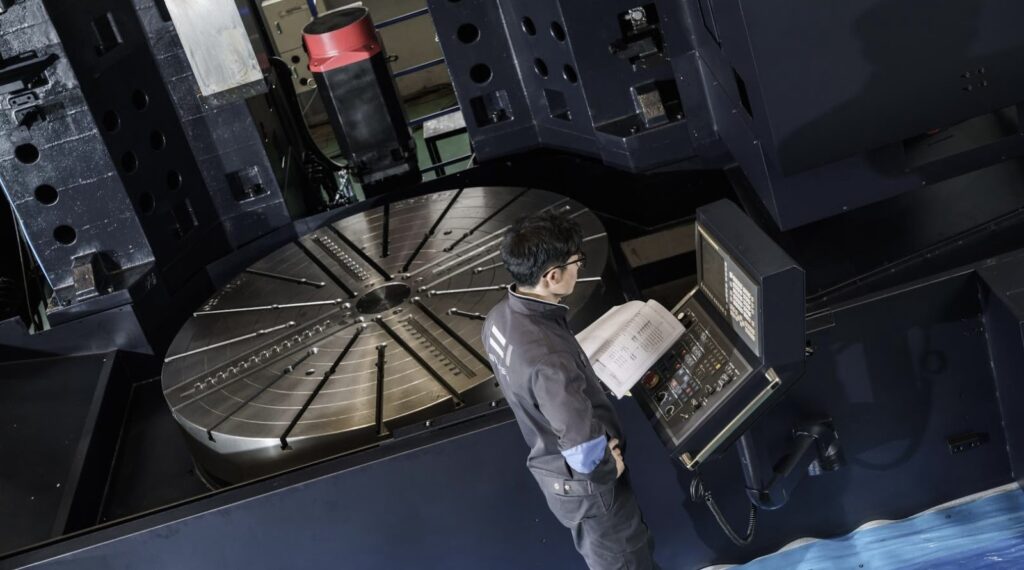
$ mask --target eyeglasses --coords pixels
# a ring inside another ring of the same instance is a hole
[[[586,266],[586,256],[582,254],[578,254],[578,259],[562,264],[551,267],[548,271],[554,269],[565,268],[569,266],[569,265],[578,264],[579,270],[583,270]]]

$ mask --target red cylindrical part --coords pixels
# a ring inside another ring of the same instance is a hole
[[[309,70],[315,73],[321,73],[367,59],[380,52],[382,48],[373,23],[366,8],[359,7],[329,12],[311,22],[302,32],[309,59]]]

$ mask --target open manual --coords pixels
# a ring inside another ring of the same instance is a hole
[[[576,336],[578,341],[589,359],[597,375],[618,398],[622,398],[651,366],[680,338],[684,331],[682,324],[661,304],[653,300],[645,302],[633,301],[614,307]]]

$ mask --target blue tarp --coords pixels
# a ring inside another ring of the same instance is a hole
[[[1015,488],[966,503],[923,513],[904,520],[860,529],[844,537],[815,541],[757,559],[737,568],[753,570],[898,569],[902,570],[955,568],[960,569],[1024,569],[1024,491]]]

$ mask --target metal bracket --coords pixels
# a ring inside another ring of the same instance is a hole
[[[112,275],[118,268],[109,255],[103,252],[90,251],[72,258],[73,265],[72,269],[75,297],[78,302],[92,297],[107,294],[113,290]]]
[[[57,54],[47,54],[40,56],[36,56],[35,52],[27,52],[0,62],[0,94],[10,93],[32,88],[44,82],[41,77],[46,69],[59,58]]]

